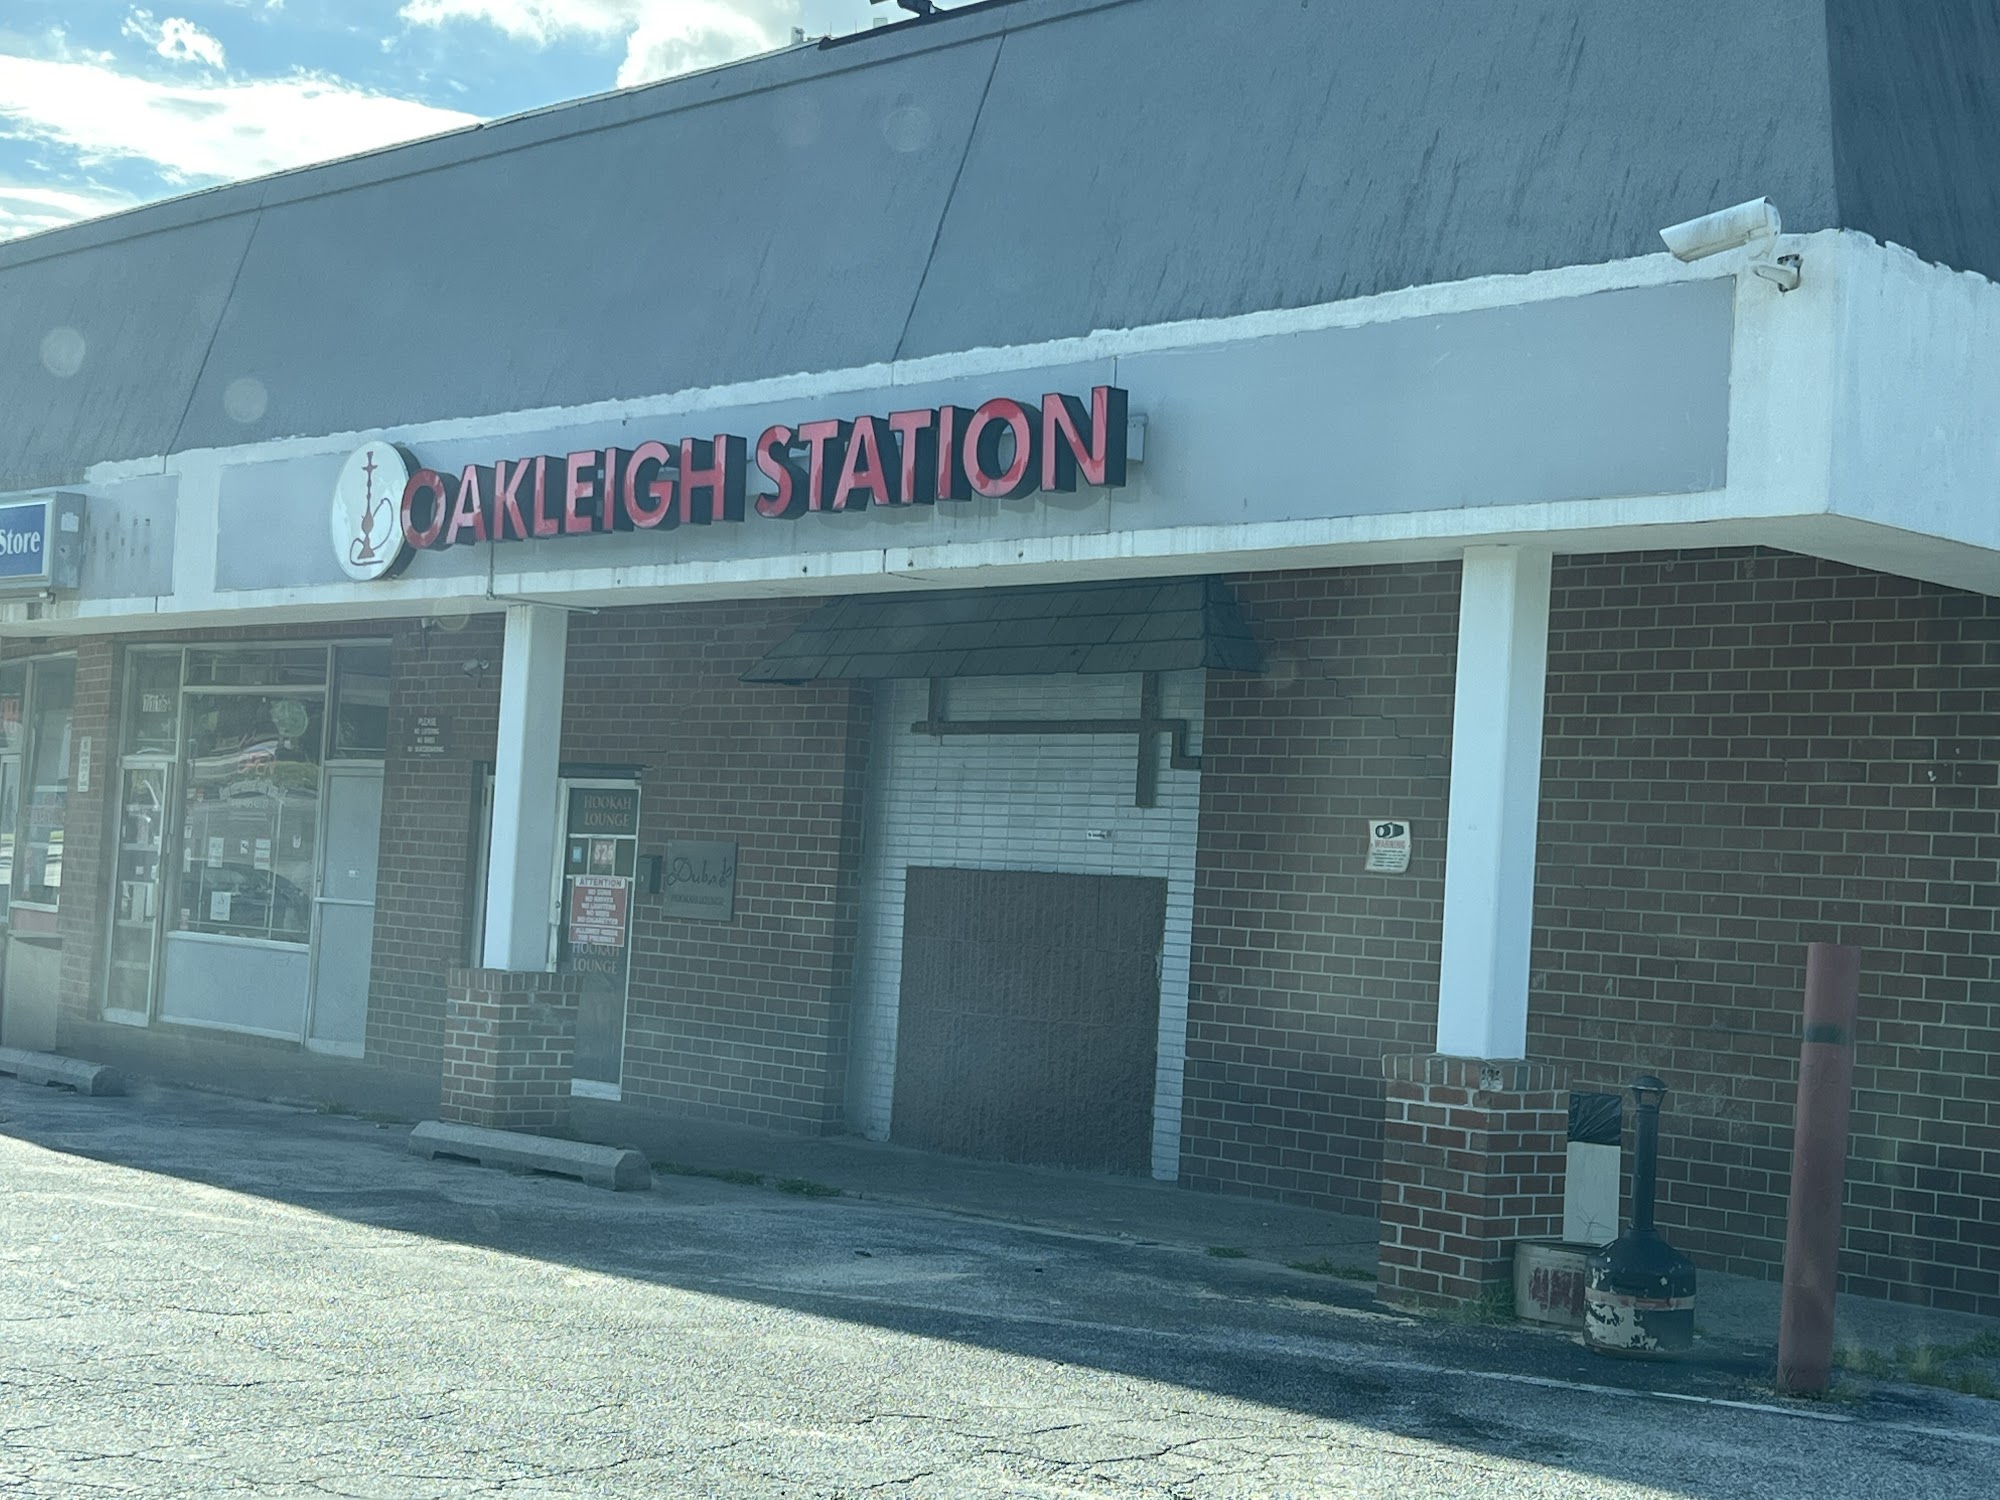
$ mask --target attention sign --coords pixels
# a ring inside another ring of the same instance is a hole
[[[752,442],[730,433],[472,464],[455,475],[424,467],[412,472],[401,496],[402,538],[414,549],[744,522],[751,516],[785,521],[813,512],[856,514],[867,510],[1074,492],[1080,483],[1095,489],[1127,485],[1128,396],[1120,387],[1098,386],[1085,398],[1054,392],[1034,402],[998,397],[972,409],[951,405],[769,427]],[[751,462],[775,489],[749,496]]]
[[[600,875],[571,876],[568,918],[568,942],[573,947],[621,948],[625,945],[629,911],[630,880],[625,877]]]

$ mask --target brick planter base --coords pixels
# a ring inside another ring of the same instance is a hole
[[[550,1132],[568,1126],[579,980],[572,976],[455,968],[448,972],[440,1118],[495,1129]]]
[[[1520,1238],[1559,1236],[1563,1225],[1563,1187],[1568,1129],[1568,1097],[1565,1079],[1557,1065],[1512,1060],[1492,1061],[1433,1055],[1387,1057],[1379,1291],[1384,1300],[1427,1303],[1464,1302],[1511,1285],[1511,1246]]]

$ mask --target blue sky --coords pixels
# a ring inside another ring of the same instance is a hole
[[[901,11],[864,0],[157,0],[148,6],[101,0],[0,0],[0,240],[179,193],[325,159],[621,86],[645,82],[786,44],[795,26],[812,36],[853,31]]]

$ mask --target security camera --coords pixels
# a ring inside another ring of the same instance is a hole
[[[1756,240],[1774,240],[1782,230],[1782,220],[1777,208],[1766,197],[1756,199],[1663,229],[1660,234],[1667,248],[1682,262],[1692,262],[1744,246]]]
[[[469,658],[462,663],[461,668],[462,673],[468,677],[481,676],[489,669],[490,664],[486,659],[476,658]]]
[[[1758,276],[1778,286],[1782,292],[1793,290],[1799,283],[1799,256],[1771,257],[1769,253],[1782,231],[1782,218],[1775,204],[1762,197],[1660,230],[1665,246],[1680,262],[1689,263],[1753,245],[1761,251],[1749,268]]]
[[[1682,262],[1692,262],[1738,248],[1760,239],[1774,240],[1782,231],[1782,221],[1778,209],[1766,198],[1762,197],[1661,230],[1661,237],[1667,248]]]

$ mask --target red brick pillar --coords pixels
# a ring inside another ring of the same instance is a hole
[[[1516,1060],[1493,1061],[1432,1054],[1388,1057],[1378,1289],[1384,1300],[1435,1304],[1475,1300],[1510,1281],[1513,1243],[1520,1239],[1561,1235],[1568,1122],[1567,1083],[1557,1065]]]
[[[447,975],[440,1119],[484,1127],[545,1133],[562,1131],[569,1123],[579,979],[543,973],[454,968]]]

